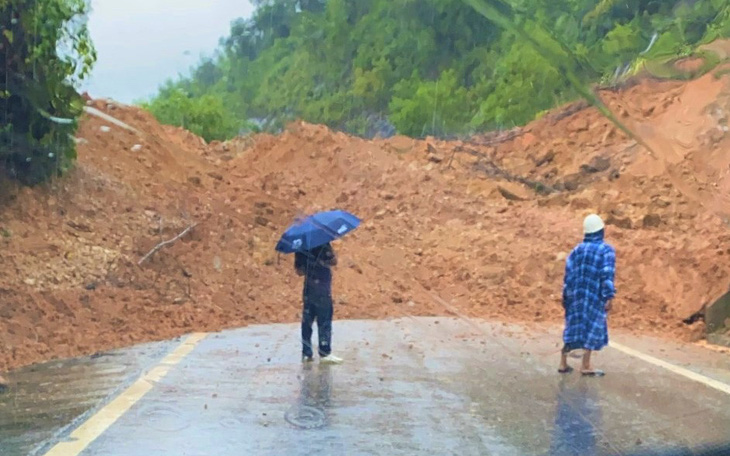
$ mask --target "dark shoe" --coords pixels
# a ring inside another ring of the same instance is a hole
[[[558,369],[558,373],[562,374],[566,374],[570,373],[574,371],[574,368],[573,368],[569,366],[564,369]]]

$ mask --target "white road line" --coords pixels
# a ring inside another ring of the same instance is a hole
[[[154,368],[140,378],[118,396],[74,430],[66,441],[60,442],[48,451],[44,456],[77,456],[121,417],[162,379],[166,376],[169,371],[194,349],[197,344],[205,338],[207,334],[201,333],[194,333],[189,336],[174,350],[169,354]]]
[[[659,367],[666,369],[674,373],[685,377],[692,380],[730,395],[730,385],[697,373],[682,367],[670,363],[643,353],[615,342],[610,342],[610,347],[636,358]]]

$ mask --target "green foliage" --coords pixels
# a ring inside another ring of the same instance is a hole
[[[409,79],[398,82],[394,89],[395,94],[390,103],[390,119],[400,133],[412,136],[439,135],[444,135],[464,132],[470,120],[472,111],[469,100],[467,88],[461,87],[457,79],[455,70],[451,69],[443,72],[436,81],[422,81],[416,73]]]
[[[234,135],[238,126],[252,120],[272,131],[297,118],[364,135],[381,134],[383,119],[388,119],[399,132],[415,136],[464,134],[472,131],[524,124],[545,110],[579,95],[591,98],[588,83],[613,76],[616,69],[638,59],[663,59],[689,53],[701,41],[729,34],[730,18],[726,0],[358,0],[257,0],[255,12],[250,19],[234,21],[215,58],[201,62],[191,75],[163,88],[148,106],[162,121],[182,125],[180,115],[165,105],[166,99],[181,96],[171,89],[179,89],[191,100],[212,96],[222,101],[223,119],[217,128],[207,127],[208,136]],[[656,32],[658,38],[649,52],[642,55]]]
[[[637,21],[634,21],[623,25],[619,24],[607,33],[601,43],[601,49],[604,55],[617,57],[623,60],[631,60],[642,47],[641,31]]]
[[[163,123],[182,127],[194,133],[208,141],[226,139],[238,133],[240,128],[225,109],[223,100],[220,96],[213,94],[207,94],[197,97],[190,97],[182,89],[170,88],[165,97],[158,97],[150,103],[142,105]]]
[[[73,137],[77,127],[77,120],[82,111],[83,102],[73,86],[87,76],[96,57],[84,20],[89,5],[83,0],[0,0],[0,67],[5,69],[4,77],[0,78],[0,167],[7,174],[25,184],[33,185],[67,169],[75,157]]]
[[[678,32],[670,30],[661,34],[648,54],[647,57],[651,59],[671,58],[678,55],[684,47],[684,44]]]
[[[516,41],[507,53],[501,58],[493,75],[494,87],[492,91],[480,105],[479,110],[473,121],[475,127],[482,128],[511,127],[529,122],[541,111],[554,106],[568,90],[568,82],[556,68],[525,41]]]
[[[719,12],[711,24],[707,28],[705,35],[701,41],[705,43],[721,38],[730,38],[730,5],[725,5]],[[713,0],[713,3],[726,4],[725,0]]]

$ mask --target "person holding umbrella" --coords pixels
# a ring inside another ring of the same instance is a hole
[[[331,292],[332,274],[331,268],[337,265],[337,257],[330,243],[317,247],[308,251],[295,253],[295,269],[298,275],[304,277],[303,304],[302,320],[301,325],[303,348],[303,361],[313,362],[313,351],[311,343],[314,322],[317,322],[319,344],[318,351],[322,363],[339,364],[344,360],[331,354],[332,319],[334,310]]]
[[[304,277],[303,298],[303,308],[301,325],[302,345],[302,362],[312,362],[314,354],[311,341],[314,321],[318,323],[318,353],[322,364],[340,364],[344,360],[332,354],[332,333],[333,303],[331,291],[332,277],[332,269],[337,263],[337,257],[331,245],[332,241],[345,235],[359,226],[360,220],[352,214],[338,210],[318,213],[297,222],[286,231],[276,246],[276,250],[283,253],[295,253],[295,269],[297,274]]]

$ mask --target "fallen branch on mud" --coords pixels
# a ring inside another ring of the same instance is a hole
[[[473,169],[479,171],[483,172],[490,177],[499,177],[511,182],[517,182],[530,188],[534,191],[541,195],[546,195],[558,192],[558,189],[546,183],[532,180],[519,176],[511,174],[500,167],[486,154],[471,148],[465,148],[461,146],[456,146],[448,164],[449,168],[457,152],[463,152],[477,158],[477,162],[473,164]]]
[[[158,244],[143,257],[139,260],[137,264],[140,265],[155,253],[164,247],[170,245],[183,237],[198,225],[198,222],[189,226],[175,237],[169,240],[161,242]]]
[[[506,131],[495,131],[482,134],[478,136],[473,136],[468,142],[481,146],[493,146],[516,139],[517,138],[524,135],[528,130],[521,127],[516,127]]]

